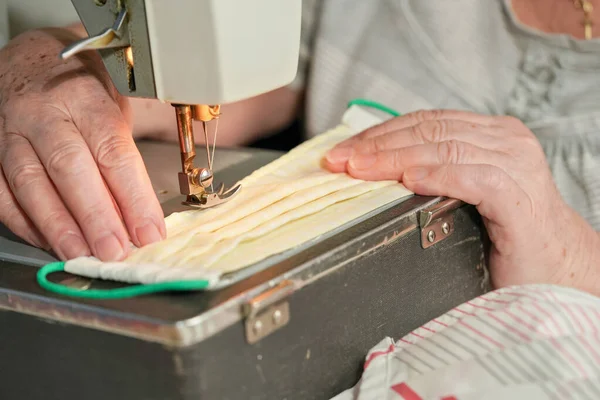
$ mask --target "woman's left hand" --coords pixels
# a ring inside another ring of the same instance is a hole
[[[490,270],[493,284],[497,287],[529,283],[550,283],[576,287],[600,295],[600,237],[594,229],[565,203],[555,185],[542,148],[533,133],[520,121],[511,117],[486,116],[468,112],[435,110],[417,112],[398,117],[367,130],[335,147],[326,155],[325,164],[332,172],[346,172],[357,178],[367,180],[397,180],[417,194],[455,198],[476,206],[483,218],[493,246],[490,256]]]

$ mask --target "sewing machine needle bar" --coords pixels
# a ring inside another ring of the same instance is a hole
[[[185,174],[193,167],[193,161],[195,157],[195,152],[192,119],[192,111],[189,106],[181,105],[177,105],[176,110],[178,130],[180,147],[182,160],[182,169]]]

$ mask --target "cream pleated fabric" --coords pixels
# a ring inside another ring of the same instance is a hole
[[[234,199],[216,208],[205,210],[192,210],[174,214],[166,218],[167,240],[137,249],[123,262],[104,263],[94,258],[80,258],[66,262],[65,270],[76,274],[119,281],[147,283],[181,280],[208,279],[215,281],[223,274],[244,268],[271,256],[301,245],[391,202],[413,194],[396,181],[367,182],[355,179],[345,174],[333,174],[324,169],[321,164],[324,154],[337,143],[380,121],[360,108],[352,108],[345,115],[344,122],[334,129],[304,143],[280,158],[253,173],[241,181],[242,190]]]

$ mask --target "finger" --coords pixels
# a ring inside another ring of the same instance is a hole
[[[80,111],[75,121],[86,141],[112,194],[118,205],[132,240],[137,246],[141,246],[156,242],[166,237],[166,229],[163,212],[152,186],[141,156],[132,137],[130,128],[123,117],[119,108],[115,103],[111,103],[101,110],[95,111]]]
[[[42,235],[32,222],[25,214],[12,193],[7,182],[2,168],[0,166],[0,223],[4,224],[7,228],[15,234],[29,243],[37,247],[49,250],[50,246]]]
[[[495,226],[503,229],[494,229],[489,234],[502,235],[501,232],[518,233],[520,221],[528,221],[527,215],[531,215],[532,207],[527,195],[513,179],[501,169],[495,166],[483,164],[476,165],[454,164],[417,167],[409,169],[405,172],[403,180],[404,185],[417,194],[429,196],[444,196],[459,199],[469,204],[476,206],[480,214]],[[505,238],[496,236],[492,239],[496,247],[502,252],[502,244]]]
[[[44,168],[30,144],[25,138],[13,133],[7,133],[5,143],[6,149],[1,160],[5,175],[10,188],[20,206],[43,235],[60,258],[64,260],[90,255],[90,250],[79,227],[63,203],[46,173]]]
[[[23,126],[28,132],[31,144],[71,214],[75,218],[95,256],[104,261],[122,260],[127,254],[129,249],[129,237],[107,191],[97,166],[85,142],[76,128],[66,115],[55,109],[47,109],[39,113],[37,121],[33,119]]]
[[[450,110],[420,110],[403,115],[384,122],[366,130],[343,142],[342,146],[349,145],[354,141],[374,137],[395,131],[405,129],[427,121],[450,120],[457,120],[479,125],[490,126],[494,125],[496,120],[494,116],[488,116],[466,111]]]
[[[376,136],[355,140],[339,147],[333,148],[326,156],[327,163],[335,167],[336,173],[340,168],[337,164],[345,163],[355,153],[371,153],[396,149],[420,144],[435,143],[453,140],[457,140],[475,145],[483,148],[498,149],[505,147],[506,137],[505,132],[495,127],[456,120],[432,120],[411,126],[407,128]]]
[[[501,153],[486,149],[467,143],[452,140],[446,142],[417,145],[393,150],[374,153],[356,153],[347,164],[347,173],[356,178],[366,180],[402,180],[403,174],[406,169],[421,166],[453,164],[490,164],[498,166],[506,165],[509,161],[508,157]]]

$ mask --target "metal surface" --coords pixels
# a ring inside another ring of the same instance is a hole
[[[276,330],[284,326],[289,322],[290,316],[288,303],[284,300],[294,292],[296,285],[292,280],[284,280],[274,287],[249,300],[243,307],[243,311],[246,318],[245,322],[246,338],[249,344],[253,344],[272,333]]]
[[[126,48],[111,48],[98,50],[113,82],[120,93],[127,96],[153,98],[157,98],[156,89],[147,22],[145,4],[144,0],[127,0],[126,4],[128,15],[126,26],[132,57],[135,62],[135,68],[132,69],[127,59]],[[86,30],[91,37],[96,35],[114,24],[121,9],[121,0],[107,0],[105,4],[95,2],[91,0],[71,0]],[[131,80],[135,82],[134,88],[130,84]]]
[[[180,210],[184,209],[180,203],[183,198],[180,194],[177,180],[173,178],[182,169],[179,154],[179,147],[176,142],[169,143],[152,141],[140,141],[137,145],[145,164],[154,189],[159,199],[160,203],[164,204],[173,199],[179,199],[175,202]],[[237,165],[244,165],[247,161],[251,164],[250,168],[258,168],[262,162],[268,162],[278,157],[281,153],[266,151],[251,151],[247,149],[220,148],[216,150],[219,156],[213,167],[215,175],[228,186],[235,184],[238,175],[235,171]],[[203,164],[207,162],[201,152],[196,157],[199,163]]]
[[[201,209],[214,207],[230,200],[240,192],[241,188],[239,184],[226,190],[223,184],[215,191],[213,185],[213,167],[215,143],[213,141],[213,153],[211,154],[206,122],[219,117],[220,113],[220,106],[202,106],[174,105],[176,111],[178,135],[180,146],[182,170],[178,175],[180,191],[186,198],[183,205]],[[204,131],[206,151],[206,158],[209,169],[194,167],[194,160],[196,156],[193,126],[193,119],[202,121]],[[216,141],[216,131],[213,139]]]
[[[74,55],[84,51],[127,47],[130,45],[126,22],[127,14],[127,8],[122,8],[119,12],[112,27],[108,27],[97,34],[70,44],[59,54],[62,59],[66,59]]]
[[[462,201],[454,199],[445,199],[429,207],[419,211],[419,222],[421,233],[421,242],[424,249],[434,245],[450,236],[454,230],[454,225],[453,214],[456,209],[465,204]]]
[[[289,303],[283,300],[282,302],[275,304],[262,312],[246,319],[245,324],[246,339],[249,344],[254,344],[271,334],[277,330],[282,328],[289,323],[290,319]]]

